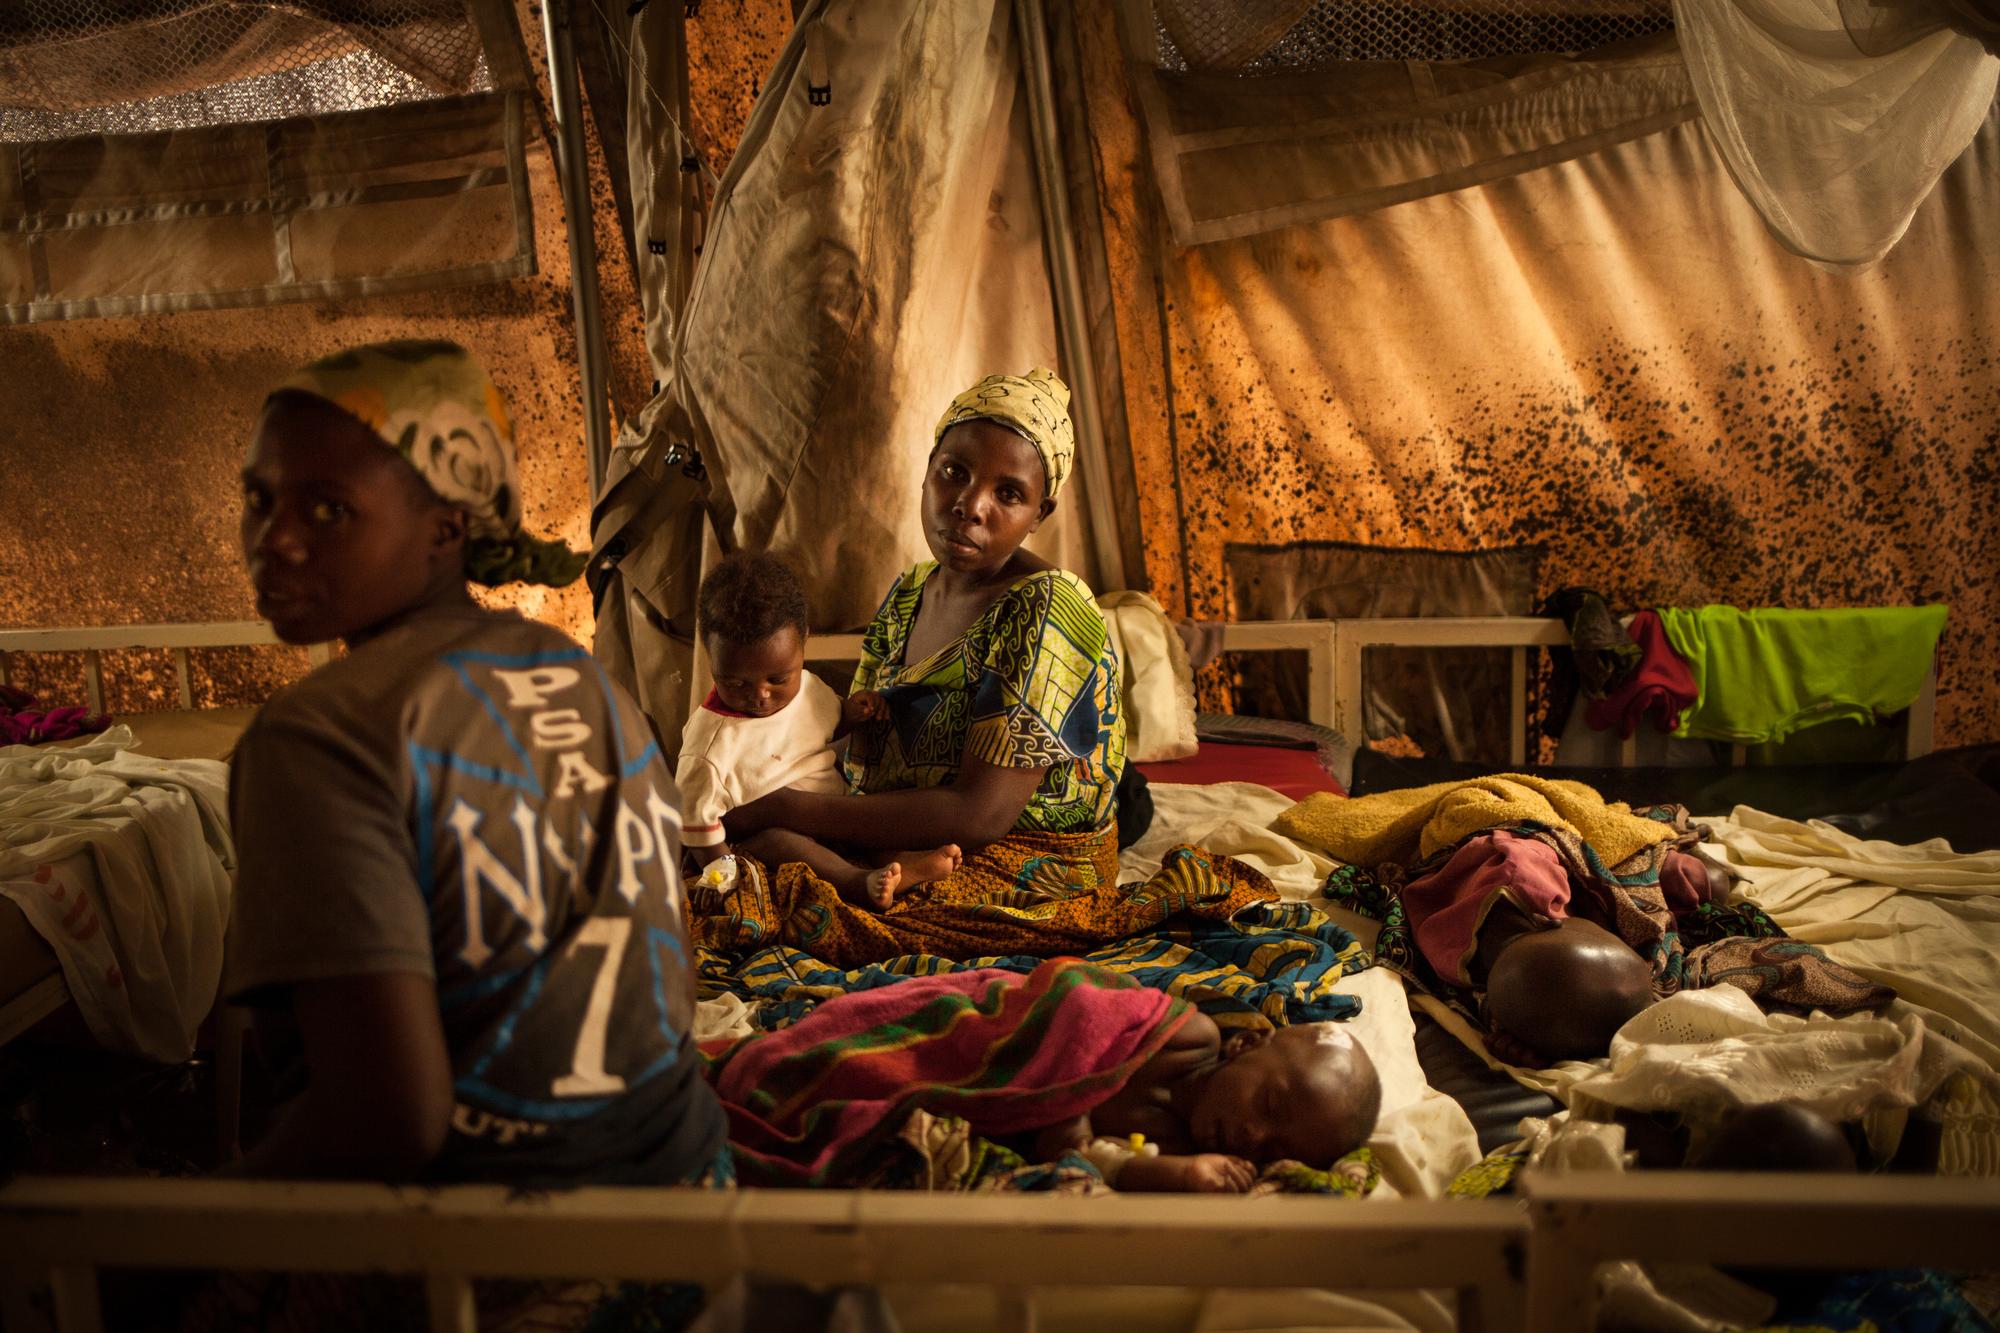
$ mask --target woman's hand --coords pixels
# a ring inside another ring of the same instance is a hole
[[[781,788],[746,804],[730,809],[722,819],[728,843],[739,844],[755,834],[773,828],[796,828],[795,800],[798,794],[789,789]]]
[[[442,1029],[435,984],[431,977],[408,973],[382,973],[301,982],[292,988],[291,1003],[308,1072],[308,1085],[259,1144],[230,1174],[286,1178],[337,1177],[404,1179],[416,1176],[441,1150],[448,1134],[454,1103],[451,1063]]]
[[[842,703],[842,724],[850,728],[867,722],[886,721],[890,715],[889,703],[881,692],[873,690],[861,690],[849,695]]]

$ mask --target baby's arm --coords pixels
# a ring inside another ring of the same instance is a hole
[[[1161,1048],[1137,1070],[1125,1086],[1095,1109],[1090,1120],[1097,1133],[1121,1137],[1136,1133],[1158,1145],[1164,1153],[1177,1154],[1193,1147],[1187,1130],[1172,1110],[1165,1091],[1197,1071],[1213,1066],[1220,1057],[1221,1034],[1213,1020],[1194,1010]]]
[[[722,824],[723,815],[736,804],[731,785],[705,755],[684,752],[676,774],[683,818],[682,843],[697,869],[704,867],[732,851]]]
[[[878,690],[859,690],[850,695],[842,702],[841,719],[833,735],[834,740],[843,738],[856,727],[865,723],[888,720],[889,709],[886,699]]]
[[[1091,1116],[1086,1113],[1044,1128],[1036,1137],[1034,1161],[1051,1161],[1066,1152],[1078,1152],[1095,1162],[1117,1190],[1141,1192],[1245,1192],[1256,1179],[1256,1169],[1248,1160],[1222,1154],[1151,1154],[1127,1148],[1122,1144],[1096,1138]],[[1132,1132],[1144,1117],[1123,1116],[1118,1138]],[[1169,1121],[1167,1127],[1178,1133],[1178,1126]]]
[[[1127,1161],[1117,1175],[1115,1188],[1122,1191],[1145,1192],[1195,1192],[1244,1193],[1256,1181],[1257,1169],[1245,1159],[1222,1154],[1203,1153],[1194,1155],[1136,1156]]]
[[[1190,1074],[1216,1063],[1220,1055],[1222,1041],[1220,1029],[1206,1014],[1194,1009],[1166,1043],[1136,1071],[1126,1086],[1126,1091],[1145,1090],[1172,1085]]]

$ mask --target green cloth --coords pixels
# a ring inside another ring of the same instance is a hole
[[[1869,723],[1909,707],[1923,687],[1948,610],[1943,606],[1803,610],[1773,609],[1742,610],[1713,604],[1693,610],[1662,608],[1657,613],[1671,646],[1690,666],[1699,691],[1694,706],[1683,711],[1678,736],[1748,745],[1780,741],[1796,731],[1838,719]]]

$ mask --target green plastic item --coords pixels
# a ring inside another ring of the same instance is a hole
[[[1699,691],[1694,707],[1684,710],[1677,736],[1749,745],[1777,742],[1802,729],[1841,719],[1870,723],[1908,708],[1922,689],[1948,612],[1945,606],[1825,609],[1741,609],[1721,604],[1692,609],[1660,608],[1658,614],[1670,644],[1690,666]]]

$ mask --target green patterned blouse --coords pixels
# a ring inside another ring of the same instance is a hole
[[[1002,767],[1050,767],[1014,826],[1019,831],[1086,833],[1101,830],[1115,819],[1115,787],[1126,763],[1126,742],[1120,711],[1117,656],[1089,587],[1071,572],[1047,570],[1016,581],[960,638],[917,663],[904,663],[904,653],[926,583],[938,566],[926,560],[900,576],[865,632],[853,690],[880,690],[890,703],[890,720],[859,727],[850,737],[843,770],[852,791],[870,793],[949,785],[968,756]]]

